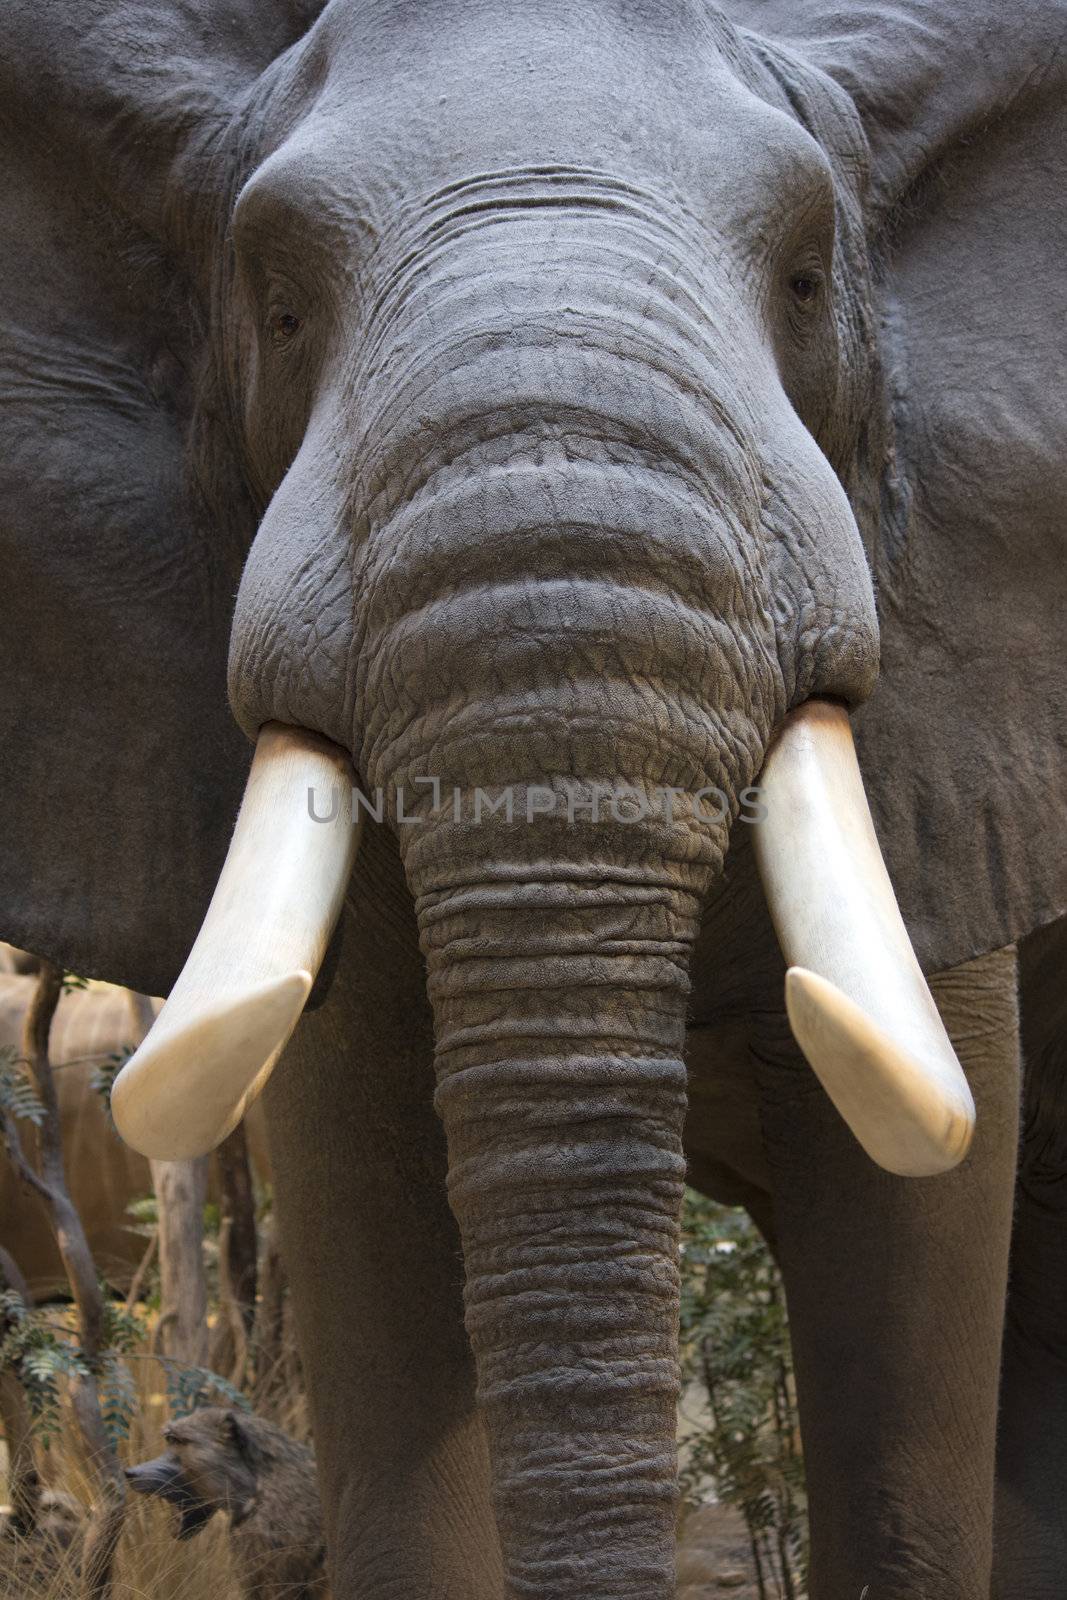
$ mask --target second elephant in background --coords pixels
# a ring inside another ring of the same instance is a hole
[[[62,994],[52,1026],[50,1052],[59,1097],[67,1181],[99,1271],[113,1289],[127,1293],[146,1250],[146,1239],[128,1210],[133,1202],[155,1192],[159,1202],[161,1263],[167,1320],[161,1336],[164,1349],[187,1360],[207,1359],[206,1294],[203,1281],[202,1240],[204,1202],[220,1188],[207,1157],[195,1162],[149,1162],[121,1142],[110,1122],[103,1092],[93,1082],[98,1070],[119,1062],[136,1047],[162,1002],[113,985],[94,983]],[[67,1293],[67,1278],[44,1206],[21,1186],[9,1160],[0,1156],[0,1243],[17,1262],[35,1299],[44,1300]],[[18,970],[0,971],[0,1050],[21,1054],[23,1028],[37,979],[22,960],[3,963]],[[269,1183],[270,1171],[262,1115],[253,1113],[246,1127],[250,1164],[259,1184]],[[18,1129],[28,1154],[34,1150],[34,1128],[24,1121]]]

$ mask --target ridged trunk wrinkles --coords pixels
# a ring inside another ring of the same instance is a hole
[[[531,869],[487,863],[482,880],[422,894],[417,902],[438,1034],[438,1107],[448,1135],[450,1200],[461,1229],[466,1269],[466,1315],[490,1437],[495,1499],[510,1597],[666,1600],[674,1591],[679,1210],[682,1196],[685,1075],[681,1057],[687,988],[686,959],[699,908],[694,868],[661,867]]]
[[[734,800],[757,773],[781,686],[772,616],[765,603],[754,416],[730,403],[729,337],[678,311],[679,276],[647,211],[616,194],[594,207],[584,178],[567,206],[519,208],[471,231],[465,205],[445,218],[361,392],[370,442],[358,559],[351,696],[357,763],[371,786],[404,794],[396,831],[419,919],[437,1032],[438,1105],[449,1140],[450,1194],[465,1254],[467,1319],[490,1438],[496,1506],[511,1600],[666,1600],[673,1595],[679,1216],[683,1180],[684,1038],[688,959],[701,900],[724,855],[726,827],[692,801],[709,784]]]

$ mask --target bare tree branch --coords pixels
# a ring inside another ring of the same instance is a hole
[[[81,1349],[91,1373],[97,1369],[106,1349],[107,1319],[105,1301],[81,1219],[69,1196],[64,1167],[61,1120],[55,1079],[49,1056],[49,1040],[53,1018],[62,992],[62,971],[43,960],[23,1029],[23,1051],[45,1114],[37,1131],[38,1169],[31,1185],[46,1204],[77,1311]],[[104,1600],[111,1592],[114,1555],[123,1526],[126,1497],[125,1478],[114,1447],[105,1428],[95,1376],[71,1378],[72,1402],[99,1498],[86,1541],[83,1568],[83,1593],[94,1600]]]
[[[146,1277],[155,1257],[158,1248],[160,1235],[158,1225],[152,1231],[144,1252],[131,1280],[126,1300],[126,1311],[132,1311],[141,1293]]]
[[[150,1161],[153,1184],[157,1202],[161,1313],[155,1332],[155,1348],[190,1365],[202,1365],[207,1359],[209,1336],[207,1321],[208,1297],[203,1248],[203,1213],[207,1190],[208,1162],[207,1157],[184,1161]],[[152,999],[129,989],[126,993],[133,1040],[140,1043],[156,1019]]]
[[[244,1124],[238,1124],[215,1153],[220,1195],[219,1270],[219,1294],[222,1313],[212,1353],[212,1366],[220,1372],[229,1371],[232,1381],[239,1382],[244,1372],[256,1311],[257,1267],[257,1237],[254,1193]]]
[[[6,1151],[19,1180],[30,1192],[40,1198],[48,1205],[51,1200],[51,1192],[27,1159],[22,1145],[16,1120],[9,1111],[4,1111],[0,1127]]]

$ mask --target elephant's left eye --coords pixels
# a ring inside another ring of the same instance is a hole
[[[817,300],[821,286],[820,279],[811,273],[801,273],[793,276],[791,280],[791,287],[794,298],[801,305],[810,305]]]
[[[300,330],[303,320],[291,310],[280,310],[272,315],[270,319],[270,328],[272,341],[275,345],[280,347],[289,343]]]

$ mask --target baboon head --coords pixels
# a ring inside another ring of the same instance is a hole
[[[250,1511],[256,1488],[255,1447],[249,1431],[236,1411],[206,1406],[164,1427],[163,1435],[169,1449],[152,1460],[126,1469],[126,1477],[133,1491],[166,1499],[180,1509],[176,1537],[185,1540],[196,1534],[217,1510],[229,1512],[236,1526]]]

